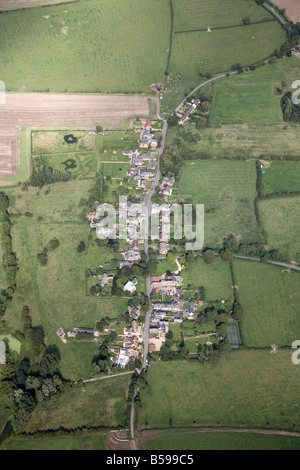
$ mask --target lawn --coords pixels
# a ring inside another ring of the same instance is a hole
[[[299,395],[296,385],[298,374],[297,366],[293,365],[291,359],[291,350],[279,350],[275,355],[266,350],[242,350],[231,352],[224,352],[216,365],[203,365],[194,362],[158,363],[153,363],[147,374],[148,387],[144,390],[141,396],[142,406],[139,412],[138,421],[140,426],[146,424],[167,428],[171,417],[174,426],[210,425],[237,426],[243,425],[258,428],[263,427],[293,429],[294,424],[296,429],[300,430]]]
[[[148,441],[142,448],[144,450],[293,450],[299,450],[300,446],[300,439],[296,437],[276,435],[266,435],[249,433],[201,432],[194,431],[186,432],[176,432],[171,431]]]
[[[218,256],[213,264],[205,264],[202,258],[197,258],[195,264],[190,264],[188,268],[192,285],[195,288],[204,287],[205,295],[205,300],[209,301],[225,299],[230,299],[233,294],[230,267],[228,263],[222,261]]]
[[[105,176],[110,176],[114,178],[124,178],[130,168],[130,163],[118,162],[106,163],[100,162],[100,172]]]
[[[21,349],[21,344],[19,340],[10,334],[0,334],[0,340],[8,339],[9,347],[12,352],[17,352],[15,353],[19,354]]]
[[[261,235],[254,215],[254,200],[256,196],[256,170],[254,161],[245,161],[210,160],[186,162],[180,173],[178,186],[180,195],[190,196],[195,204],[204,204],[205,215],[204,220],[204,246],[219,247],[223,244],[223,237],[232,233],[236,236],[240,236],[244,243],[261,240]]]
[[[292,260],[300,263],[300,246],[299,242],[300,232],[300,196],[295,196],[291,197],[278,197],[270,199],[258,200],[258,206],[263,228],[266,234],[268,244],[270,249],[278,249],[282,254],[284,259],[290,262]]]
[[[271,348],[272,343],[279,347],[291,347],[292,342],[300,337],[300,323],[299,319],[300,297],[299,285],[300,277],[300,273],[295,271],[289,272],[285,269],[272,265],[242,260],[234,260],[233,265],[235,283],[238,287],[237,298],[243,308],[243,314],[240,329],[243,344],[248,347],[263,348]]]
[[[265,172],[262,176],[262,193],[263,195],[279,193],[286,192],[300,192],[300,161],[278,161],[277,160],[270,162],[270,168],[265,166],[263,169]]]
[[[28,192],[22,192],[18,189],[6,191],[15,196],[12,200],[12,212],[23,214],[29,210],[33,217],[15,217],[13,229],[13,245],[19,260],[20,269],[17,275],[17,289],[13,300],[8,309],[5,317],[9,326],[18,329],[22,327],[20,319],[22,306],[28,304],[34,325],[42,324],[45,331],[47,344],[56,344],[61,349],[62,357],[60,369],[64,376],[74,380],[90,378],[90,365],[97,345],[90,343],[75,344],[69,341],[64,345],[55,333],[62,326],[67,333],[76,326],[95,327],[97,321],[104,316],[116,317],[127,310],[126,299],[116,297],[103,299],[86,296],[86,286],[85,271],[88,264],[88,249],[79,254],[76,249],[80,241],[84,241],[88,246],[88,238],[90,231],[87,220],[82,220],[80,200],[88,195],[88,191],[94,183],[92,180],[79,180],[75,182],[53,184],[48,195],[41,191],[37,197],[37,188],[29,188]],[[48,252],[48,265],[39,266],[36,256],[53,237],[59,238],[60,245],[56,250]],[[44,217],[41,222],[36,221],[39,216]]]
[[[56,399],[39,404],[34,411],[29,421],[26,431],[33,432],[38,430],[55,429],[62,427],[66,429],[72,429],[83,426],[90,427],[98,427],[102,426],[115,429],[125,425],[126,398],[131,375],[128,375],[102,380],[96,382],[86,383],[82,386],[76,387],[67,393],[64,393]]]

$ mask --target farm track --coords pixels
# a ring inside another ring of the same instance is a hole
[[[99,124],[113,128],[118,128],[123,120],[133,115],[138,116],[149,116],[149,102],[147,97],[141,97],[118,95],[109,96],[103,95],[73,95],[33,93],[7,93],[6,98],[6,105],[1,105],[0,122],[0,185],[3,177],[17,174],[17,170],[20,163],[20,135],[24,127],[43,128],[88,129],[92,126]]]

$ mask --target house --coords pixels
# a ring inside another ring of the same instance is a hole
[[[184,313],[180,312],[174,316],[174,323],[182,323],[183,319],[183,314]]]
[[[137,250],[135,242],[138,240],[134,240],[134,244],[133,248],[130,248],[128,249],[123,253],[124,257],[125,260],[131,262],[138,261],[141,259],[141,255],[140,254]]]
[[[154,343],[150,343],[149,346],[149,353],[154,352],[155,352],[156,348]]]
[[[132,307],[130,310],[129,314],[132,319],[135,320],[140,316],[140,309],[137,307]]]
[[[168,252],[168,244],[165,242],[160,242],[159,245],[159,253],[163,255],[166,255]]]
[[[170,301],[172,302],[157,302],[153,304],[153,309],[155,310],[159,310],[169,312],[178,312],[180,308],[180,304],[174,300]]]
[[[134,278],[131,282],[130,280],[124,285],[123,289],[124,291],[128,291],[132,293],[134,293],[136,290],[136,286],[138,282],[136,278]]]

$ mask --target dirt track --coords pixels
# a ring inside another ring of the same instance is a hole
[[[287,16],[295,23],[300,21],[300,0],[272,0],[273,3],[281,9],[285,8]]]
[[[122,120],[129,116],[134,115],[144,116],[149,114],[149,102],[146,97],[89,95],[76,95],[29,93],[6,93],[6,105],[0,105],[0,177],[16,174],[20,155],[20,132],[26,126],[41,128],[72,128],[87,129],[98,124],[107,127],[118,128]]]

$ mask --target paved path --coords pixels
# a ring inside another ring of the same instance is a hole
[[[263,6],[266,8],[277,17],[282,24],[286,24],[287,23],[285,19],[281,17],[277,11],[269,5],[267,3],[263,3]]]
[[[297,270],[295,271],[300,271],[300,267],[292,264],[283,263],[275,261],[268,260],[267,263],[267,264],[271,264],[283,267],[290,269]],[[234,255],[234,258],[252,261],[261,262],[261,260],[260,258],[256,258],[243,256]]]
[[[135,372],[133,371],[127,371],[127,372],[116,374],[104,376],[96,378],[89,379],[85,380],[83,380],[83,383],[99,381],[100,380],[108,379],[110,378],[117,377],[130,374],[132,375]]]

